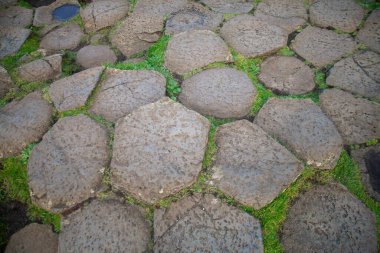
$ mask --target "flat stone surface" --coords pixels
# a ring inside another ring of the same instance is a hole
[[[90,112],[101,115],[107,120],[115,122],[120,118],[130,113],[141,106],[155,102],[165,96],[166,79],[159,73],[154,71],[144,70],[128,70],[106,69],[106,78],[97,94],[91,107]]]
[[[201,0],[201,2],[202,2],[208,6],[213,10],[219,12],[229,14],[238,14],[247,13],[253,9],[253,2],[248,0]]]
[[[223,125],[217,129],[216,136],[217,153],[215,162],[213,168],[214,173],[212,178],[216,181],[216,186],[221,190],[234,198],[241,203],[259,209],[265,206],[271,202],[297,178],[303,169],[303,164],[292,154],[288,150],[273,139],[258,126],[246,120],[236,121],[236,122]]]
[[[370,140],[380,138],[380,104],[361,98],[356,98],[348,92],[336,89],[330,89],[324,91],[320,96],[321,108],[331,119],[334,123],[342,136],[345,144],[358,144],[365,143]]]
[[[118,60],[115,54],[111,49],[109,46],[105,45],[89,45],[82,48],[77,52],[76,61],[85,69],[103,65],[106,64],[114,63]]]
[[[378,53],[380,53],[380,42],[379,44],[380,38],[380,10],[374,10],[368,18],[364,24],[364,26],[359,32],[357,36],[357,38],[360,42],[364,43],[367,47],[374,51]]]
[[[196,181],[198,175],[201,170],[203,157],[206,149],[210,124],[207,119],[195,112],[187,109],[182,105],[167,98],[164,98],[155,103],[142,106],[117,122],[114,139],[113,153],[111,165],[112,179],[112,185],[118,189],[129,192],[134,196],[148,203],[154,203],[160,199],[175,193],[184,188],[189,186]]]
[[[223,38],[228,44],[238,52],[246,57],[252,57],[265,56],[275,52],[283,47],[287,45],[287,32],[281,28],[262,21],[250,15],[241,15],[231,19],[224,24],[220,31]]]
[[[17,0],[0,0],[0,6],[6,6],[15,5],[17,4]]]
[[[204,115],[208,115],[220,118],[241,118],[248,115],[257,93],[253,84],[247,75],[243,72],[230,68],[216,68],[203,71],[185,80],[181,86],[182,91],[178,99],[187,107]]]
[[[321,68],[325,66],[341,59],[346,55],[351,53],[358,48],[358,44],[352,39],[350,35],[346,34],[338,34],[333,31],[310,26],[309,26],[296,36],[296,37],[291,46],[294,51],[303,58],[310,62],[315,66]]]
[[[275,56],[266,59],[261,65],[261,71],[259,75],[260,82],[263,82],[266,87],[274,91],[275,93],[282,94],[300,95],[312,91],[315,87],[314,78],[314,74],[312,70],[305,64],[300,60],[294,57]]]
[[[196,30],[192,31],[187,31],[174,35],[170,41],[169,41],[165,55],[165,65],[170,71],[180,75],[184,74],[198,68],[201,68],[215,62],[224,62],[232,60],[232,56],[223,40],[218,35],[211,31],[205,30]]]
[[[70,23],[62,27],[52,31],[43,37],[40,44],[40,47],[49,51],[58,51],[66,49],[70,49],[71,50],[75,49],[79,46],[82,36],[84,35],[79,25],[75,23]]]
[[[226,204],[209,194],[204,196],[197,194],[185,198],[171,204],[170,208],[156,210],[154,214],[154,237],[155,243],[154,248],[154,252],[174,252],[179,249],[185,249],[186,252],[254,252],[260,253],[264,252],[260,223],[257,219],[234,207]]]
[[[8,8],[0,10],[0,24],[4,26],[12,27],[15,26],[22,27],[26,27],[32,24],[33,18],[33,10],[17,6],[13,6]]]
[[[303,253],[306,249],[310,252],[330,252],[334,253],[343,252],[377,252],[376,225],[375,215],[361,202],[357,199],[341,185],[335,184],[319,185],[301,195],[290,209],[287,219],[282,230],[282,243],[286,252]]]
[[[52,106],[42,98],[42,92],[33,92],[21,100],[15,100],[0,109],[0,158],[17,155],[21,152],[21,150],[31,143],[36,142],[41,139],[45,132],[49,129],[51,116],[52,116]]]
[[[352,57],[346,58],[336,63],[330,71],[330,73],[326,81],[328,85],[332,86],[366,97],[376,99],[380,99],[380,55],[371,51],[367,51],[365,52],[357,54]]]
[[[4,97],[9,90],[13,88],[15,88],[15,86],[7,71],[1,65],[0,68],[0,98]]]
[[[19,78],[23,80],[28,82],[39,81],[45,81],[52,80],[57,78],[61,75],[62,63],[62,56],[59,54],[49,56],[22,65],[18,68],[18,72]]]
[[[79,2],[76,0],[57,0],[55,1],[54,1],[50,4],[45,6],[41,6],[35,9],[34,19],[33,22],[33,26],[41,27],[48,26],[56,26],[62,23],[63,22],[55,19],[54,18],[52,14],[55,9],[63,5],[68,4],[73,4],[79,6],[80,6]]]
[[[0,25],[0,59],[4,58],[6,56],[11,55],[15,53],[20,49],[22,45],[31,33],[31,30],[19,27],[15,27],[7,26],[5,27]]]
[[[50,85],[49,91],[49,95],[52,100],[54,104],[56,109],[60,112],[70,110],[79,107],[84,106],[91,93],[96,86],[104,69],[103,67],[95,67],[80,72],[68,77],[56,81]]]
[[[33,202],[45,209],[54,212],[62,212],[69,209],[93,196],[102,179],[102,175],[108,163],[108,140],[107,131],[87,116],[80,115],[77,116],[61,118],[44,136],[42,141],[34,147],[29,159],[28,166],[28,170],[29,186]]]
[[[167,16],[182,9],[186,7],[188,3],[188,0],[139,0],[137,2],[133,12],[135,14],[144,14],[148,16],[160,16],[162,17]]]
[[[342,146],[342,140],[332,121],[324,115],[320,108],[309,99],[289,99],[271,98],[259,112],[255,119],[254,123],[258,125],[269,134],[277,139],[287,147],[298,157],[311,166],[322,169],[330,169],[334,168],[341,152]]]
[[[63,221],[62,230],[59,237],[59,252],[113,252],[118,253],[127,252],[147,252],[150,235],[149,223],[145,220],[143,212],[137,207],[127,204],[122,204],[116,200],[95,200],[86,206],[70,215]]]

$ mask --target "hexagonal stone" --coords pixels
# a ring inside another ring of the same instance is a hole
[[[174,35],[170,41],[169,41],[165,55],[165,65],[170,71],[180,75],[184,74],[198,68],[201,68],[215,62],[224,62],[232,60],[232,56],[223,40],[219,36],[213,32],[208,30],[194,30],[184,32]]]
[[[204,153],[206,149],[210,124],[204,117],[167,98],[164,98],[155,103],[142,106],[117,122],[114,140],[113,155],[111,166],[113,186],[120,190],[127,191],[146,202],[151,203],[177,192],[195,182],[201,169]]]
[[[369,48],[374,51],[375,51],[380,54],[380,42],[379,44],[380,38],[380,10],[374,10],[368,18],[364,24],[364,26],[359,32],[357,36],[358,40],[363,43]]]
[[[46,209],[55,212],[62,212],[69,209],[93,196],[102,179],[102,173],[107,165],[108,161],[108,140],[107,131],[87,116],[80,115],[77,116],[61,118],[44,136],[42,141],[34,147],[29,159],[28,168],[29,186],[33,202]]]
[[[59,54],[49,56],[22,65],[18,68],[18,72],[19,78],[23,80],[28,82],[39,81],[45,81],[52,80],[57,78],[61,75],[62,61],[62,56]]]
[[[147,252],[150,235],[149,223],[145,220],[143,212],[140,208],[127,204],[123,204],[116,200],[110,199],[105,200],[95,200],[86,206],[68,216],[62,223],[62,231],[59,236],[59,252],[143,252]]]
[[[0,59],[4,58],[6,56],[11,55],[17,52],[21,47],[30,34],[31,30],[19,27],[5,26],[7,27],[1,26],[0,27]]]
[[[66,4],[70,4],[80,6],[79,2],[76,0],[60,0],[52,1],[50,0],[51,4],[47,5],[41,6],[35,9],[35,13],[33,22],[33,26],[41,27],[46,26],[50,26],[54,27],[62,23],[63,21],[58,20],[53,17],[53,13],[55,9]]]
[[[84,68],[90,68],[103,65],[106,64],[114,63],[118,60],[115,54],[108,45],[89,45],[80,49],[77,53],[76,57],[76,61]]]
[[[19,154],[23,148],[24,148],[29,144],[39,140],[49,128],[52,114],[52,107],[48,102],[43,99],[41,92],[33,92],[21,100],[15,100],[0,109],[0,158]]]
[[[13,26],[26,27],[32,24],[33,16],[33,10],[31,9],[24,8],[17,6],[13,6],[8,8],[0,10],[0,24],[4,26]]]
[[[282,241],[285,251],[297,253],[305,252],[305,248],[310,252],[377,252],[376,223],[375,216],[362,202],[357,199],[344,187],[340,185],[331,183],[328,185],[319,185],[315,187],[299,197],[289,211],[288,217],[282,230]]]
[[[309,165],[322,169],[330,169],[334,168],[341,152],[342,146],[342,139],[332,121],[324,115],[320,108],[309,99],[289,99],[271,98],[264,106],[256,117],[254,122],[273,137],[277,139],[292,151],[298,157],[304,161]]]
[[[360,98],[356,98],[349,93],[336,89],[327,89],[320,96],[321,108],[332,120],[338,129],[343,138],[345,144],[361,144],[373,139],[380,139],[380,104]]]
[[[241,203],[260,209],[272,201],[298,177],[303,168],[303,164],[291,153],[273,139],[259,127],[246,120],[241,120],[221,126],[217,130],[216,134],[217,154],[213,169],[214,173],[212,178],[216,181],[217,187]]]
[[[178,249],[186,249],[186,252],[255,252],[259,253],[264,252],[260,222],[255,218],[232,206],[226,204],[208,193],[204,196],[197,194],[190,196],[171,204],[170,208],[156,210],[154,214],[154,240],[155,238],[154,252],[174,252]]]
[[[310,26],[309,26],[296,36],[296,37],[291,46],[294,51],[302,57],[313,64],[315,66],[320,68],[332,63],[342,58],[346,55],[351,53],[358,48],[358,44],[354,41],[350,35],[346,34],[338,34],[333,31]]]
[[[133,12],[135,14],[145,14],[148,16],[159,16],[163,17],[169,15],[182,9],[185,8],[188,3],[188,0],[139,0],[137,2]]]
[[[340,88],[347,91],[363,96],[376,99],[380,99],[380,55],[375,53],[371,51],[366,51],[344,59],[335,64],[333,68],[330,71],[330,73],[326,81],[328,85]]]
[[[79,107],[84,106],[91,93],[96,86],[105,67],[95,67],[80,72],[68,77],[58,80],[51,84],[49,90],[49,94],[57,110],[60,112],[73,109]]]
[[[275,26],[249,15],[241,15],[231,19],[224,24],[220,31],[223,38],[228,44],[238,52],[246,57],[253,57],[264,56],[272,53],[285,46],[287,42],[287,33],[282,28]]]
[[[128,70],[106,69],[106,80],[101,84],[101,88],[97,94],[91,107],[90,112],[101,115],[107,120],[115,122],[120,118],[130,113],[141,106],[154,102],[165,96],[166,79],[161,74],[155,71],[143,70]]]
[[[254,6],[252,1],[244,0],[201,0],[201,3],[202,2],[208,6],[213,10],[218,12],[230,14],[238,14],[247,13],[252,10]]]
[[[198,112],[204,115],[210,115],[219,118],[241,118],[249,114],[256,95],[256,89],[247,75],[243,72],[230,68],[217,68],[213,69],[209,69],[199,73],[185,80],[181,85],[182,91],[179,97],[179,99],[185,106]]]
[[[15,86],[7,71],[1,65],[0,67],[0,98],[4,97],[9,90],[15,87]]]
[[[79,25],[75,23],[69,23],[62,27],[52,31],[43,37],[40,44],[40,47],[49,51],[57,51],[67,49],[73,50],[79,46],[82,36],[84,35]]]

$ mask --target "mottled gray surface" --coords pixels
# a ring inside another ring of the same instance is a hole
[[[4,26],[9,26],[13,27],[14,26],[23,27],[27,27],[32,24],[33,18],[33,10],[17,6],[13,6],[8,8],[0,10],[0,24]]]
[[[77,53],[76,57],[76,61],[85,69],[103,65],[105,64],[109,64],[114,63],[118,60],[115,54],[110,48],[108,45],[89,45],[80,49]]]
[[[137,2],[133,12],[135,14],[145,14],[149,16],[160,16],[162,17],[167,16],[184,8],[185,8],[188,3],[188,0],[139,0]]]
[[[15,5],[17,4],[17,0],[0,0],[0,6],[6,6]]]
[[[62,57],[60,54],[56,54],[21,65],[18,69],[18,74],[19,78],[23,80],[28,82],[39,81],[44,81],[53,80],[57,78],[61,75],[62,63]]]
[[[4,58],[6,56],[11,55],[17,52],[28,37],[31,32],[31,30],[19,27],[3,26],[0,25],[0,59]]]
[[[50,32],[41,39],[40,47],[47,50],[52,52],[61,50],[68,49],[72,50],[77,48],[79,46],[82,36],[84,35],[79,25],[75,23],[69,23],[64,26]]]
[[[55,0],[57,1],[53,1],[50,5],[44,6],[39,7],[35,9],[33,24],[33,26],[42,27],[49,27],[49,26],[53,27],[58,25],[62,23],[62,21],[59,21],[55,19],[52,15],[53,11],[57,8],[65,4],[72,4],[80,6],[79,2],[76,0]]]
[[[374,51],[375,51],[380,54],[380,10],[374,10],[368,18],[364,24],[364,26],[359,32],[357,36],[358,40],[363,43],[369,48]]]
[[[253,3],[254,2],[247,0],[201,0],[201,1],[215,11],[228,14],[238,14],[247,13],[254,8]]]
[[[0,67],[0,98],[4,97],[6,94],[10,89],[15,88],[15,86],[6,69],[4,69],[1,65]]]

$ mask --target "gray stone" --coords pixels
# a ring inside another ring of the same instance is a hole
[[[188,0],[139,0],[137,2],[133,13],[136,14],[144,14],[150,16],[160,16],[162,17],[167,16],[182,9],[186,7],[188,3]]]
[[[374,51],[375,51],[380,54],[380,10],[374,10],[368,18],[364,24],[364,26],[359,32],[357,36],[357,38],[360,42],[364,43],[367,47]]]
[[[270,203],[298,177],[303,168],[303,164],[292,154],[263,131],[260,127],[245,120],[235,122],[218,127],[216,134],[217,155],[213,168],[213,178],[216,182],[217,187],[243,204],[259,209]]]
[[[247,13],[253,9],[253,2],[248,0],[201,0],[201,2],[202,2],[208,6],[213,10],[219,12],[229,14],[238,14]]]
[[[174,35],[170,41],[169,41],[165,55],[165,65],[171,72],[182,75],[195,69],[204,67],[215,62],[227,62],[232,60],[232,56],[223,40],[218,35],[211,31],[205,30],[195,30],[184,32]]]
[[[195,112],[187,109],[180,104],[173,101],[168,98],[164,98],[155,103],[142,106],[117,122],[114,139],[113,153],[111,165],[112,179],[112,185],[117,189],[131,193],[135,197],[152,204],[161,199],[177,192],[195,182],[201,169],[203,157],[206,149],[210,124],[207,119]]]
[[[79,2],[76,0],[57,0],[50,4],[51,5],[43,6],[39,7],[35,9],[34,19],[33,22],[33,26],[40,27],[54,27],[62,23],[62,21],[55,20],[52,14],[55,9],[65,4],[73,4],[79,6],[80,6]]]
[[[48,102],[43,99],[41,92],[33,92],[21,100],[17,101],[15,100],[0,109],[0,158],[17,155],[21,152],[21,150],[31,143],[36,142],[40,139],[49,128],[52,114],[52,107]]]
[[[343,138],[345,144],[361,144],[373,139],[380,139],[380,104],[360,98],[356,98],[349,93],[336,89],[330,89],[324,91],[320,96],[321,106],[322,110],[329,116],[336,126]]]
[[[114,63],[118,60],[115,54],[110,48],[109,46],[105,45],[99,45],[95,46],[91,45],[89,45],[80,49],[77,53],[76,57],[76,61],[85,69],[103,65],[103,64],[107,64]]]
[[[54,212],[62,212],[67,210],[95,195],[97,188],[101,182],[103,173],[108,163],[108,154],[109,156],[107,131],[87,116],[80,115],[77,116],[61,118],[44,136],[42,141],[34,147],[29,159],[28,166],[28,171],[29,185],[32,201],[44,209]]]
[[[59,54],[48,56],[22,65],[18,68],[18,72],[19,78],[23,80],[28,82],[39,81],[44,81],[53,80],[57,78],[61,75],[62,61],[62,56]]]
[[[101,115],[107,120],[115,122],[120,118],[130,113],[141,106],[154,102],[165,96],[166,79],[159,73],[154,71],[144,70],[128,70],[106,69],[106,78],[95,98],[94,102],[90,108],[90,112]]]
[[[0,0],[0,5],[1,7],[13,5],[17,5],[17,0]]]
[[[33,10],[31,9],[24,8],[17,6],[13,6],[8,8],[0,10],[0,24],[4,26],[13,26],[26,27],[32,24],[33,18]]]
[[[375,215],[360,201],[353,196],[347,189],[340,185],[331,183],[328,185],[319,185],[301,195],[290,209],[287,219],[282,230],[283,235],[282,240],[285,252],[304,253],[306,248],[309,253],[326,252],[336,253],[341,252],[366,252],[373,253],[377,252],[376,224]]]
[[[5,27],[0,25],[0,59],[4,58],[6,56],[11,55],[17,52],[21,47],[30,34],[31,30],[19,27],[11,27],[9,26]]]
[[[131,64],[137,64],[142,62],[146,60],[146,58],[144,57],[140,57],[136,58],[133,58],[125,60],[124,63]]]
[[[223,202],[209,194],[202,196],[200,193],[175,202],[167,209],[159,209],[154,212],[154,240],[155,238],[154,252],[176,252],[179,248],[184,252],[253,252],[262,253],[264,250],[262,239],[261,228],[259,220],[240,210]]]
[[[84,35],[79,25],[75,23],[70,23],[53,31],[52,31],[45,35],[41,41],[40,46],[41,48],[45,49],[50,52],[53,52],[67,49],[71,50],[75,49],[79,46],[82,36]]]
[[[0,67],[0,98],[4,97],[8,92],[9,91],[13,88],[15,88],[15,86],[7,71],[1,65]]]
[[[182,91],[179,97],[179,99],[185,106],[198,112],[204,115],[208,115],[220,118],[241,118],[249,114],[256,95],[256,90],[253,84],[247,75],[243,72],[230,68],[216,68],[214,69],[209,69],[199,73],[185,80],[181,85]]]

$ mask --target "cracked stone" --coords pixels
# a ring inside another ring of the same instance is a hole
[[[118,60],[115,54],[108,45],[89,45],[80,49],[77,53],[76,57],[76,61],[84,68],[90,68],[103,65],[106,64],[114,63]]]
[[[20,49],[22,45],[29,36],[31,32],[31,30],[19,27],[13,27],[9,26],[5,27],[4,26],[0,26],[0,59],[4,58],[6,56],[11,55],[15,53]]]
[[[368,18],[364,24],[363,28],[358,32],[357,38],[360,42],[364,43],[367,47],[374,51],[378,53],[380,53],[380,42],[379,44],[380,38],[380,10],[374,10]]]
[[[158,16],[162,17],[171,15],[171,14],[180,10],[186,8],[187,4],[188,4],[188,0],[139,0],[137,2],[133,12],[135,14],[144,14],[150,16]]]
[[[11,89],[16,88],[14,84],[7,71],[1,65],[0,67],[0,98],[3,98]]]
[[[246,0],[201,0],[201,2],[202,2],[208,6],[213,10],[219,12],[229,14],[240,14],[247,13],[252,10],[254,6],[253,5],[252,1]]]
[[[57,78],[61,75],[62,61],[62,56],[59,54],[48,56],[22,65],[18,68],[18,72],[20,79],[28,82],[39,81],[45,81],[52,80]]]
[[[33,22],[33,26],[40,27],[46,27],[50,26],[54,27],[64,22],[61,21],[55,20],[52,14],[55,9],[63,5],[67,4],[71,4],[75,5],[80,6],[79,2],[76,0],[55,0],[57,1],[53,1],[50,5],[44,6],[39,7],[35,9],[34,19]]]
[[[31,9],[24,8],[17,6],[13,6],[8,8],[0,10],[0,24],[4,26],[10,26],[27,27],[31,25],[33,20],[33,10]]]
[[[67,49],[72,50],[76,49],[79,45],[82,37],[84,35],[79,25],[75,23],[70,23],[62,27],[52,31],[43,37],[40,44],[40,48],[47,49],[45,50],[53,52]]]

